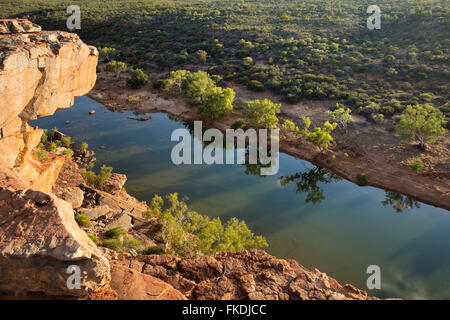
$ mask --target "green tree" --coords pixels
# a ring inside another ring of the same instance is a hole
[[[123,62],[112,60],[114,61],[109,62],[105,67],[105,71],[109,73],[118,73],[122,71],[126,70],[126,64]]]
[[[312,130],[314,131],[309,131],[309,125],[306,127],[305,132],[307,141],[311,142],[315,146],[321,151],[328,149],[330,143],[334,140],[331,133],[336,127],[338,123],[330,123],[329,121],[325,121],[322,127],[317,127]],[[311,122],[307,122],[304,117],[305,124]]]
[[[244,113],[249,118],[250,122],[250,126],[254,128],[259,128],[263,127],[268,128],[273,128],[278,124],[278,119],[276,115],[280,113],[280,109],[281,105],[274,103],[269,99],[259,100],[258,99],[253,101],[247,102]]]
[[[263,237],[254,235],[248,228],[244,222],[234,218],[230,219],[224,226],[219,217],[211,219],[207,216],[189,210],[185,202],[179,201],[177,193],[173,193],[166,196],[167,204],[160,196],[155,195],[150,204],[148,216],[152,214],[158,217],[163,226],[162,230],[166,245],[166,252],[173,253],[179,256],[194,256],[199,252],[204,254],[213,255],[221,251],[230,251],[232,252],[244,249],[250,249],[266,247],[267,243]]]
[[[346,130],[349,122],[354,122],[354,120],[351,115],[351,109],[341,104],[337,103],[336,108],[332,111],[327,111],[327,113],[330,117],[331,121],[338,123],[339,127]]]
[[[419,144],[422,149],[426,149],[426,143],[435,143],[440,137],[446,133],[446,129],[442,126],[446,123],[443,113],[438,109],[429,104],[418,104],[416,105],[408,105],[404,112],[400,115],[399,122],[396,127],[396,132],[402,136],[413,139],[418,140]]]
[[[136,69],[131,69],[129,73],[130,73],[130,78],[127,79],[127,85],[132,88],[139,88],[146,84],[149,80],[149,76],[146,74],[144,70],[138,68]]]
[[[186,77],[186,76],[191,74],[189,71],[185,70],[179,70],[175,71],[172,71],[167,78],[163,80],[162,87],[164,91],[167,91],[173,93],[181,93],[182,85],[183,81]]]
[[[229,88],[223,89],[220,87],[215,87],[207,96],[198,109],[198,113],[201,118],[206,118],[217,119],[233,111],[233,103],[235,96],[234,90]]]
[[[192,74],[188,73],[182,81],[182,89],[185,95],[191,103],[202,103],[206,97],[212,90],[212,89],[216,87],[215,82],[211,78],[207,72],[202,71],[198,71]]]

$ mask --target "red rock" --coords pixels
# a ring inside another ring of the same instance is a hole
[[[118,264],[112,263],[111,270],[111,287],[118,295],[118,299],[131,300],[186,300],[185,296],[168,284],[158,279],[145,274],[139,273],[138,271],[122,266]]]

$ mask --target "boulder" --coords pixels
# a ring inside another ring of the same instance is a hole
[[[111,287],[117,294],[119,299],[128,300],[186,300],[186,297],[170,285],[154,277],[140,273],[137,271],[113,262],[111,264]]]
[[[81,208],[78,213],[88,216],[91,220],[95,220],[101,217],[103,217],[109,214],[111,211],[109,207],[105,205],[101,206],[100,206],[92,208]]]
[[[114,193],[120,191],[123,187],[127,180],[127,176],[123,174],[112,173],[105,183],[105,184],[103,188],[106,192]]]
[[[119,214],[114,217],[111,222],[106,225],[105,228],[107,230],[112,228],[121,227],[126,231],[130,230],[133,227],[132,222],[132,218],[127,214]]]
[[[70,204],[52,195],[31,189],[15,191],[6,189],[0,191],[0,293],[5,295],[26,296],[32,294],[38,294],[50,296],[83,296],[100,290],[110,282],[110,268],[108,260],[104,257],[95,245],[78,226],[74,219],[74,213]],[[80,289],[70,289],[67,284],[70,274],[67,269],[71,266],[79,267],[81,272]]]
[[[83,203],[84,197],[84,193],[80,188],[76,187],[68,187],[63,190],[61,194],[57,195],[61,198],[71,204],[73,209],[81,207]]]

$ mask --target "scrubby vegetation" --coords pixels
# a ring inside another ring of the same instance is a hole
[[[271,89],[282,95],[288,103],[306,99],[336,99],[352,108],[364,107],[372,103],[379,105],[385,117],[400,112],[406,105],[427,102],[438,108],[448,102],[449,18],[450,7],[448,2],[437,0],[403,0],[378,3],[382,11],[382,26],[380,30],[368,30],[366,26],[367,8],[372,3],[362,0],[344,0],[336,3],[325,0],[309,1],[294,0],[226,1],[181,1],[171,2],[159,0],[124,1],[112,0],[106,5],[103,1],[33,0],[14,1],[8,0],[0,3],[0,15],[4,17],[22,16],[31,13],[34,21],[47,29],[66,29],[67,5],[80,4],[83,11],[83,28],[78,32],[84,40],[100,48],[101,57],[105,62],[123,61],[134,68],[149,70],[172,70],[185,68],[194,63],[202,65],[211,74],[217,74],[255,90]],[[388,106],[391,100],[397,100],[400,105],[396,107]],[[118,70],[112,64],[112,71]]]
[[[81,173],[82,176],[85,180],[87,184],[94,187],[101,188],[103,187],[105,183],[111,175],[113,168],[108,166],[102,165],[98,174],[92,171],[88,170]]]
[[[84,227],[89,228],[91,225],[90,218],[88,216],[81,214],[75,216],[75,220],[78,224],[80,227]]]
[[[163,225],[162,233],[167,246],[165,252],[171,253],[181,256],[194,256],[200,253],[214,255],[218,252],[223,251],[235,252],[244,249],[262,248],[267,246],[267,243],[262,236],[256,236],[250,231],[245,223],[235,218],[231,218],[226,224],[222,224],[220,218],[214,218],[212,219],[205,215],[189,210],[186,203],[178,199],[177,193],[167,195],[165,202],[162,197],[155,195],[151,202],[146,217],[156,216]]]
[[[438,109],[428,104],[424,104],[422,105],[409,105],[399,118],[399,122],[396,127],[396,131],[403,136],[417,140],[421,148],[425,149],[427,143],[434,143],[447,131],[443,126],[446,122],[443,113]]]
[[[116,227],[110,229],[105,232],[106,239],[102,240],[102,246],[119,252],[123,252],[131,250],[135,250],[141,245],[141,241],[133,239],[128,236],[126,231],[121,227]]]

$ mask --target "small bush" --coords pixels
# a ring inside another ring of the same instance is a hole
[[[145,255],[151,255],[156,254],[154,255],[163,254],[165,253],[165,249],[163,247],[156,245],[155,245],[147,247],[144,251],[143,249],[142,254]]]
[[[41,143],[45,144],[46,143],[49,141],[49,133],[47,129],[45,129],[41,137]]]
[[[61,142],[62,146],[67,147],[65,148],[69,148],[71,146],[72,142],[72,138],[68,136],[65,136],[61,138]]]
[[[410,163],[409,162],[409,167],[416,171],[420,171],[423,167],[424,166],[422,162],[418,161],[414,161]]]
[[[120,238],[120,236],[126,234],[126,231],[121,227],[114,227],[116,228],[112,228],[108,230],[107,230],[105,234],[108,239],[116,238]]]
[[[63,154],[69,156],[71,158],[73,157],[74,153],[75,152],[71,149],[67,149],[65,150],[64,150]]]
[[[48,150],[48,151],[53,152],[55,152],[57,149],[57,144],[54,142],[53,142],[49,145]]]
[[[357,181],[358,181],[358,185],[363,186],[367,186],[368,184],[368,180],[366,176],[367,175],[362,174],[358,174],[356,177]]]
[[[88,236],[96,245],[99,241],[99,239],[93,234],[88,234]]]
[[[127,70],[126,69],[126,64],[123,62],[113,60],[106,65],[105,70],[106,72],[111,73],[116,73]]]
[[[48,158],[48,153],[44,150],[40,150],[33,153],[33,155],[40,161],[42,161]]]
[[[84,227],[89,228],[91,225],[90,218],[88,216],[81,214],[79,216],[78,214],[75,218],[76,221],[80,227]]]
[[[78,149],[79,152],[85,152],[87,150],[88,146],[88,144],[87,143],[83,141],[84,142],[81,142],[77,149]]]
[[[102,246],[112,250],[119,251],[123,248],[123,245],[121,240],[117,238],[113,238],[109,239],[106,239],[102,241]]]
[[[97,176],[93,171],[88,171],[80,173],[85,180],[88,185],[99,188],[102,188],[111,175],[113,169],[114,168],[103,165],[101,168],[100,172]]]
[[[99,57],[104,60],[102,61],[109,62],[118,56],[118,54],[117,49],[109,47],[104,47],[99,50]]]
[[[234,122],[233,123],[230,127],[232,128],[230,129],[238,130],[236,129],[244,128],[246,124],[246,121],[244,119],[240,118],[238,119]]]
[[[127,85],[132,88],[139,88],[146,84],[148,82],[149,78],[147,74],[141,69],[134,69],[130,70],[130,78],[127,79]]]

